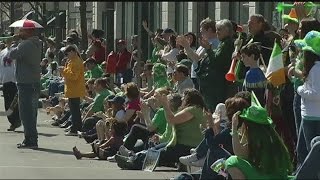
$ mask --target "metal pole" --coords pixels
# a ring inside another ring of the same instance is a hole
[[[138,74],[136,75],[137,83],[137,84],[140,89],[141,85],[141,79],[140,75],[141,73],[140,69],[141,69],[142,60],[141,53],[142,53],[141,48],[141,41],[142,43],[141,38],[142,40],[141,31],[141,24],[140,24],[142,21],[142,2],[138,2],[137,5],[138,3],[138,44],[137,42],[138,46],[137,48],[139,53],[138,54],[138,59],[137,66],[138,64],[137,70],[138,68]]]
[[[15,11],[14,6],[14,2],[10,2],[10,20],[11,24],[15,22],[15,16],[14,9]],[[14,34],[14,28],[10,28],[12,34],[13,32]]]
[[[56,48],[59,49],[60,49],[60,43],[62,40],[62,34],[61,30],[60,17],[59,15],[60,11],[59,6],[59,2],[55,1],[54,3],[55,15],[55,25],[56,41]]]

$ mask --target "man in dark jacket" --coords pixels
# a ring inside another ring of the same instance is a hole
[[[9,55],[11,59],[16,59],[16,76],[18,92],[18,101],[20,113],[20,117],[24,127],[24,134],[25,138],[23,142],[16,145],[19,148],[38,148],[38,134],[36,126],[37,126],[37,116],[38,102],[40,91],[40,70],[39,66],[41,59],[41,50],[42,44],[38,37],[35,34],[35,29],[25,29],[21,28],[18,35],[14,36],[23,39],[17,46],[13,48]]]
[[[228,82],[225,78],[225,74],[228,72],[231,62],[232,54],[234,50],[233,33],[233,27],[231,21],[225,19],[220,21],[216,23],[217,32],[217,36],[220,42],[216,50],[212,50],[211,45],[207,42],[203,41],[201,46],[207,49],[207,53],[208,57],[204,58],[200,63],[197,73],[199,79],[200,85],[200,91],[204,98],[207,107],[212,113],[215,108],[217,104],[225,101],[227,97]]]

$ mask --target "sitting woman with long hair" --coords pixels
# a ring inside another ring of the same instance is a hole
[[[156,97],[161,103],[164,109],[165,113],[166,119],[169,123],[173,125],[173,137],[165,149],[160,152],[159,165],[165,165],[179,162],[179,157],[184,156],[189,154],[191,148],[195,147],[200,143],[203,138],[200,125],[205,123],[205,117],[204,110],[205,106],[204,101],[200,92],[194,89],[188,89],[184,91],[181,111],[175,114],[170,108],[167,97],[163,95],[157,94]]]
[[[232,136],[233,150],[235,155],[228,158],[225,164],[228,172],[231,175],[232,179],[283,179],[287,179],[288,174],[292,173],[292,165],[288,150],[279,135],[274,128],[273,122],[269,116],[268,118],[267,111],[258,104],[254,103],[258,101],[252,101],[250,107],[245,109],[241,112],[239,111],[233,115],[232,122]]]

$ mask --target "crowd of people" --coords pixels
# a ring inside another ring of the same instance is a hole
[[[200,24],[200,37],[191,31],[179,36],[172,28],[150,30],[146,21],[141,23],[152,40],[153,50],[149,59],[142,54],[137,35],[132,35],[130,49],[125,39],[116,39],[116,49],[108,53],[103,31],[94,29],[88,38],[92,41],[87,49],[81,49],[80,44],[81,39],[75,30],[70,31],[62,47],[57,50],[55,39],[50,37],[41,42],[34,29],[20,29],[19,34],[5,40],[5,45],[0,53],[0,80],[3,85],[3,92],[6,112],[10,125],[7,131],[13,131],[23,124],[25,136],[23,142],[18,144],[18,148],[38,148],[37,121],[37,108],[44,108],[54,121],[51,126],[63,128],[66,136],[77,136],[92,146],[92,152],[82,152],[76,146],[72,148],[76,159],[95,158],[117,163],[119,168],[141,170],[145,168],[150,152],[158,152],[158,159],[154,162],[156,166],[174,167],[183,172],[190,166],[202,167],[200,172],[184,173],[175,178],[180,179],[318,179],[320,173],[318,163],[320,143],[320,81],[316,80],[320,75],[320,22],[308,14],[303,3],[296,3],[289,15],[282,16],[286,26],[278,31],[260,14],[251,15],[248,21],[248,33],[244,32],[242,26],[227,19],[216,21],[209,18],[203,19]],[[283,83],[274,85],[266,73],[276,43],[282,49],[281,55],[284,66],[285,78]],[[236,77],[231,81],[226,79],[227,73],[231,73]],[[46,48],[42,61],[41,48]]]

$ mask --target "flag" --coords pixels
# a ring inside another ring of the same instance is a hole
[[[262,107],[259,101],[254,92],[255,91],[251,91],[251,105],[254,106]]]
[[[275,87],[285,83],[285,75],[284,66],[282,58],[282,54],[280,46],[275,42],[274,41],[274,46],[272,52],[267,69],[266,74],[266,76],[269,82]]]

